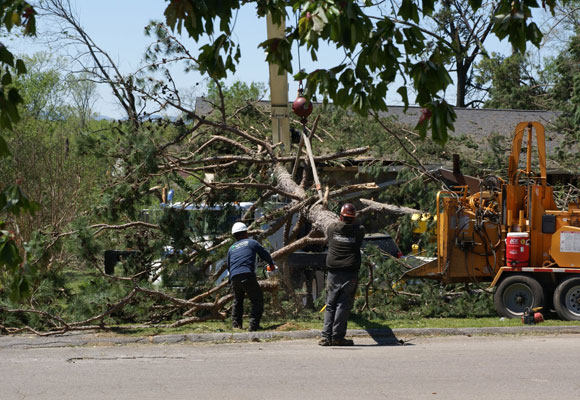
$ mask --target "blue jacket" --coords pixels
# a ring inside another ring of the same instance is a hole
[[[227,262],[230,278],[236,275],[244,273],[251,273],[255,274],[256,254],[270,265],[274,264],[270,254],[260,243],[252,239],[243,239],[236,242],[228,249]]]

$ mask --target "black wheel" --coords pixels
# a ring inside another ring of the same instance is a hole
[[[526,308],[544,307],[544,296],[542,287],[538,281],[528,276],[522,275],[514,275],[506,278],[500,283],[494,295],[494,303],[496,310],[501,316],[509,318],[517,318],[523,315]]]
[[[580,320],[580,277],[570,277],[559,284],[555,290],[553,300],[556,311],[559,317],[564,320],[573,320],[575,321]]]

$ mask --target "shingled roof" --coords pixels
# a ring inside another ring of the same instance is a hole
[[[543,124],[546,130],[546,147],[548,155],[548,166],[554,169],[559,169],[552,161],[555,148],[561,141],[562,137],[555,131],[554,124],[561,112],[557,111],[532,110],[485,109],[455,108],[457,118],[454,125],[456,130],[448,133],[456,138],[468,137],[479,145],[484,147],[488,145],[488,139],[491,135],[498,134],[503,136],[509,144],[517,124],[526,121],[537,121]],[[412,128],[416,125],[421,113],[421,107],[410,106],[405,113],[403,106],[394,106],[389,106],[387,113],[382,111],[381,116],[385,118],[389,117],[400,123]],[[196,113],[207,116],[212,110],[212,106],[202,97],[198,97],[196,103]],[[269,107],[269,101],[259,101],[264,108]]]
[[[525,121],[537,121],[542,123],[546,128],[546,139],[554,141],[557,134],[551,130],[555,121],[562,112],[556,111],[531,110],[485,109],[459,108],[455,108],[457,119],[455,123],[455,133],[450,133],[455,136],[459,136],[465,134],[472,136],[479,136],[484,137],[492,133],[498,133],[509,138],[513,134],[515,126],[520,122]],[[421,113],[421,107],[409,106],[405,114],[403,106],[394,106],[389,106],[387,113],[382,111],[381,116],[386,117],[392,117],[401,123],[411,126],[415,126]],[[211,104],[202,97],[196,98],[196,112],[201,115],[208,115],[212,110]],[[269,107],[269,102],[265,101],[259,101],[265,107]]]
[[[537,121],[543,124],[546,129],[546,142],[548,154],[552,152],[559,141],[559,135],[554,130],[554,122],[562,112],[556,111],[525,110],[486,109],[455,108],[457,119],[454,125],[455,131],[449,133],[455,137],[459,137],[463,135],[467,135],[475,139],[479,142],[494,133],[499,134],[511,140],[515,128],[518,123],[526,121]],[[390,106],[388,111],[381,114],[385,117],[391,117],[401,123],[411,126],[415,126],[421,114],[421,107],[409,107],[405,114],[403,106]]]

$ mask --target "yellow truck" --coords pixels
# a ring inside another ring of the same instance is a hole
[[[455,181],[465,183],[449,191],[440,191],[436,197],[437,233],[437,259],[405,272],[404,278],[428,278],[448,283],[471,282],[491,282],[491,287],[495,287],[494,302],[497,312],[504,317],[514,318],[522,316],[527,308],[554,307],[559,317],[565,320],[580,320],[580,198],[569,203],[567,210],[559,210],[554,200],[553,188],[547,184],[546,164],[545,131],[540,122],[522,122],[517,125],[509,158],[507,181],[497,177],[482,180],[461,176]],[[525,169],[518,168],[524,135],[527,135],[526,162]],[[532,141],[535,133],[539,174],[532,169]]]

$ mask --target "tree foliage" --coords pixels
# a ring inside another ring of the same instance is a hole
[[[19,299],[28,293],[29,288],[20,247],[18,246],[14,236],[14,232],[6,230],[6,218],[12,215],[18,215],[22,212],[29,213],[34,213],[39,207],[37,203],[28,199],[18,185],[18,181],[6,182],[0,183],[0,255],[0,291],[4,285],[10,286],[13,299]],[[22,103],[22,98],[16,87],[12,85],[14,71],[17,76],[26,72],[25,64],[21,59],[17,59],[5,45],[0,42],[0,129],[9,129],[20,120],[18,105]],[[0,26],[9,31],[16,27],[22,29],[24,35],[34,35],[36,28],[35,9],[24,0],[9,0],[0,3]],[[11,154],[3,135],[0,135],[0,159],[4,159]]]
[[[518,53],[506,57],[496,53],[492,53],[490,58],[484,59],[479,63],[477,81],[478,86],[487,91],[487,99],[484,104],[484,108],[534,110],[545,109],[549,106],[546,93],[546,85],[539,82],[532,72],[536,69],[531,65],[529,57]]]
[[[20,120],[12,125],[12,130],[4,130],[3,134],[13,154],[0,165],[0,181],[18,183],[6,187],[3,194],[2,209],[7,212],[5,226],[10,232],[6,237],[12,241],[7,244],[18,257],[12,267],[2,271],[2,281],[7,282],[4,290],[14,299],[24,298],[37,288],[47,270],[59,270],[66,263],[65,259],[73,257],[53,242],[58,234],[67,229],[70,223],[94,204],[97,196],[96,186],[101,184],[106,169],[92,158],[77,152],[80,134],[78,121],[74,116],[74,108],[67,104],[68,82],[62,72],[63,68],[62,60],[56,61],[46,54],[38,54],[24,58],[28,66],[28,73],[17,78],[13,83],[26,103],[18,107]],[[24,194],[36,201],[29,200]]]
[[[565,49],[552,61],[551,68],[553,73],[552,77],[554,84],[550,91],[550,97],[558,109],[562,110],[562,114],[558,121],[558,126],[564,133],[564,141],[558,150],[558,154],[561,162],[565,165],[573,169],[577,169],[579,158],[578,152],[570,152],[570,149],[577,149],[580,141],[580,30],[577,30],[575,35],[571,37],[570,41]]]
[[[449,48],[450,58],[448,62],[450,72],[455,72],[456,102],[456,107],[464,107],[478,105],[478,101],[476,97],[469,101],[477,90],[473,70],[476,60],[482,55],[488,57],[485,47],[485,42],[490,36],[493,25],[493,14],[496,3],[488,2],[482,2],[481,8],[473,9],[467,0],[461,1],[442,1],[440,6],[430,17],[435,22],[434,36],[445,43]]]
[[[196,41],[208,37],[214,39],[200,48],[200,59],[210,75],[219,78],[234,72],[241,52],[232,35],[233,20],[236,11],[243,5],[254,5],[258,17],[265,17],[269,12],[276,23],[287,18],[289,7],[300,12],[299,24],[288,28],[284,38],[266,40],[259,45],[267,52],[266,60],[278,64],[281,70],[293,72],[291,50],[294,44],[305,46],[315,61],[321,45],[327,43],[345,52],[344,61],[335,66],[308,71],[299,71],[294,75],[297,80],[306,79],[306,91],[310,96],[321,95],[325,103],[330,99],[335,105],[349,108],[362,115],[387,110],[386,95],[390,85],[400,76],[406,82],[396,90],[404,104],[409,105],[409,96],[406,83],[408,78],[416,94],[416,103],[430,110],[432,117],[423,122],[420,132],[424,135],[428,124],[435,140],[443,143],[447,138],[447,130],[452,129],[455,115],[451,107],[440,95],[452,83],[445,66],[451,55],[452,45],[439,38],[429,47],[421,24],[425,17],[431,16],[441,5],[439,1],[430,0],[419,3],[412,0],[405,0],[387,12],[377,13],[372,1],[332,1],[328,0],[306,1],[302,0],[284,1],[249,1],[231,0],[210,6],[205,1],[175,0],[169,2],[165,12],[167,24],[178,32],[186,31]],[[523,53],[528,42],[539,45],[543,35],[531,18],[532,9],[540,7],[536,1],[514,1],[500,0],[493,11],[491,30],[500,40],[507,38],[514,48]],[[482,7],[482,1],[469,1],[469,8],[475,12]],[[553,10],[556,1],[550,0],[543,4]]]
[[[16,88],[11,87],[13,72],[17,74],[22,74],[26,72],[26,68],[23,60],[17,59],[5,45],[0,44],[0,66],[2,70],[0,78],[2,84],[0,92],[0,127],[5,128],[10,128],[14,122],[19,121],[19,116],[17,105],[23,102]],[[35,11],[33,7],[25,1],[21,0],[9,0],[3,1],[0,5],[0,25],[10,32],[14,28],[22,28],[24,35],[35,35],[36,25]],[[2,137],[0,135],[0,156],[6,155],[7,151],[6,147],[3,143]]]

